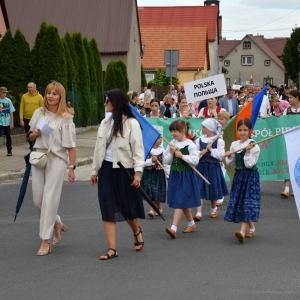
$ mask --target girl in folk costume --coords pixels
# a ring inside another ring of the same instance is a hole
[[[197,151],[195,144],[189,139],[187,137],[189,127],[189,123],[181,120],[176,120],[170,124],[169,129],[174,139],[171,142],[167,148],[164,158],[164,162],[172,166],[169,177],[168,190],[167,194],[169,207],[175,209],[172,226],[166,228],[166,232],[174,239],[176,236],[177,228],[180,222],[183,212],[188,222],[188,224],[183,231],[185,233],[191,233],[196,227],[191,212],[190,208],[200,206],[200,191],[198,187],[198,180],[197,175],[190,165],[196,165],[199,158],[199,151]]]
[[[145,163],[143,174],[141,182],[141,187],[145,190],[146,194],[150,196],[162,214],[163,211],[160,203],[165,203],[166,199],[166,180],[164,171],[161,166],[163,162],[163,158],[165,151],[162,144],[162,136],[156,142],[153,147]],[[158,214],[151,209],[148,214],[152,218]],[[157,163],[160,162],[160,164]]]
[[[237,126],[240,139],[232,143],[229,151],[225,153],[227,164],[236,166],[236,172],[235,172],[232,184],[230,198],[224,220],[237,223],[241,222],[240,231],[235,232],[236,237],[240,243],[244,243],[244,238],[252,238],[255,233],[255,229],[254,222],[258,222],[260,211],[260,183],[259,174],[257,170],[256,164],[258,160],[260,152],[259,146],[255,144],[255,141],[251,139],[252,125],[249,119],[246,118],[239,121]],[[242,148],[247,147],[243,150],[233,154],[231,153]],[[247,227],[251,228],[246,235]]]
[[[198,116],[200,118],[217,118],[218,113],[222,111],[226,111],[225,109],[220,107],[221,106],[217,106],[217,101],[218,101],[216,97],[212,97],[214,98],[209,98],[207,101],[208,106],[202,108],[199,113]]]
[[[203,205],[203,199],[209,200],[211,203],[211,210],[210,217],[215,219],[218,215],[217,204],[217,200],[228,194],[227,186],[223,174],[220,163],[225,153],[225,144],[222,138],[216,139],[216,135],[222,132],[222,125],[213,119],[207,119],[202,122],[202,131],[203,135],[196,141],[197,150],[200,150],[201,157],[196,168],[211,184],[207,184],[202,178],[199,179],[201,200]],[[197,213],[193,220],[200,221],[202,217],[202,208],[200,205],[197,209]]]

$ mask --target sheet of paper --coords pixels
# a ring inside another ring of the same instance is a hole
[[[40,119],[38,127],[41,131],[43,135],[49,137],[52,133],[55,130],[47,124],[46,123],[46,122],[44,117],[40,117],[42,118]]]

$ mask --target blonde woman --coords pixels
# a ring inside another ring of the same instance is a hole
[[[39,256],[45,256],[51,252],[50,240],[53,234],[53,229],[55,229],[55,236],[53,240],[53,244],[58,244],[61,240],[61,230],[66,231],[67,227],[61,222],[60,218],[57,214],[65,172],[68,168],[68,184],[73,183],[75,178],[75,160],[76,156],[75,139],[75,126],[73,122],[73,116],[67,112],[66,101],[66,95],[64,87],[59,82],[52,82],[46,87],[44,99],[44,106],[35,111],[30,122],[30,130],[27,136],[30,141],[35,141],[35,147],[37,151],[46,153],[55,134],[57,127],[58,132],[54,140],[46,166],[42,169],[37,169],[33,164],[32,169],[32,179],[33,201],[38,213],[40,221],[40,230],[39,234],[42,241],[40,248],[37,254]],[[46,127],[41,125],[45,124],[50,128],[48,133],[43,129]]]

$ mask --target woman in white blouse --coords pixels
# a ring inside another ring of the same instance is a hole
[[[178,100],[178,104],[179,108],[176,113],[173,114],[173,118],[178,117],[183,117],[189,119],[191,117],[196,117],[191,111],[189,106],[187,102],[187,100],[185,96],[181,96]]]
[[[69,168],[68,173],[68,184],[74,183],[75,176],[74,172],[76,155],[75,134],[75,126],[73,122],[73,116],[67,112],[66,101],[66,95],[64,87],[59,82],[52,82],[46,87],[44,99],[44,106],[35,111],[30,122],[30,130],[27,136],[30,141],[35,141],[35,147],[36,151],[46,153],[55,134],[55,130],[58,126],[58,133],[54,140],[46,166],[42,169],[37,169],[33,164],[32,169],[32,179],[33,201],[38,213],[40,220],[40,236],[42,243],[37,255],[44,256],[51,252],[50,240],[53,234],[53,229],[55,229],[55,236],[53,240],[53,244],[58,244],[61,240],[61,230],[66,231],[67,227],[61,222],[60,218],[57,214],[60,200],[63,181],[66,169]],[[47,132],[44,128],[48,128]],[[70,163],[68,168],[68,161]]]

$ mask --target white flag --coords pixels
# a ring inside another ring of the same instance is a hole
[[[300,130],[300,126],[298,126],[284,133],[284,135],[286,144],[287,154],[289,169],[291,183],[294,194],[299,217],[300,219],[300,157],[299,142]]]

